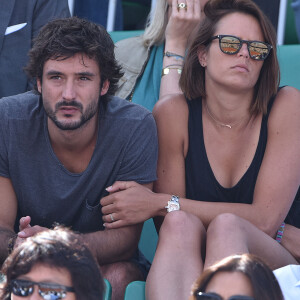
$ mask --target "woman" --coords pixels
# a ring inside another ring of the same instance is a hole
[[[279,71],[276,53],[276,37],[271,24],[253,2],[248,0],[214,0],[207,2],[204,10],[206,17],[200,25],[195,39],[187,55],[180,82],[181,87],[187,99],[182,95],[168,96],[158,102],[153,112],[158,126],[159,146],[158,179],[155,185],[156,194],[134,183],[118,182],[107,189],[111,194],[101,200],[106,228],[114,228],[140,222],[155,216],[166,216],[160,232],[157,250],[147,281],[146,291],[149,299],[186,299],[192,282],[200,275],[203,270],[222,258],[235,253],[253,253],[260,256],[274,269],[289,264],[297,264],[300,259],[300,215],[299,211],[300,197],[299,185],[300,179],[300,98],[299,91],[286,86],[278,91]],[[115,221],[111,222],[110,213]],[[169,213],[173,210],[182,210]]]
[[[283,300],[284,298],[279,285],[274,275],[267,265],[257,257],[249,254],[231,256],[224,259],[207,269],[195,283],[193,286],[190,300],[219,300],[223,299],[238,300]]]
[[[28,238],[14,250],[6,260],[1,270],[7,278],[3,288],[3,292],[0,298],[1,300],[34,299],[31,297],[56,300],[60,299],[71,300],[78,300],[89,299],[99,300],[103,299],[104,289],[104,283],[97,264],[91,253],[86,246],[78,243],[76,235],[67,229],[58,228],[41,232],[34,236]]]
[[[116,95],[142,105],[152,111],[154,105],[160,97],[170,93],[181,93],[178,83],[189,38],[193,30],[199,22],[201,15],[201,9],[208,0],[184,0],[180,1],[174,0],[157,0],[153,18],[149,18],[148,24],[142,36],[122,40],[117,43],[115,52],[116,58],[121,65],[124,72],[124,75],[119,82],[119,88]]]

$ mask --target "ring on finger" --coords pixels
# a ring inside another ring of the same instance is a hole
[[[116,221],[115,220],[111,212],[110,217],[112,222]]]
[[[184,3],[182,2],[178,4],[177,6],[178,12],[180,9],[184,9],[187,10],[187,5]]]

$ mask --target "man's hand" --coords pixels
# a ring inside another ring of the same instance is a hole
[[[139,184],[135,182],[118,181],[106,189],[111,194],[99,200],[101,201],[104,225],[108,229],[113,229],[135,224],[141,223],[153,216],[154,210],[154,206],[152,207],[153,202],[152,200],[155,195],[148,187]]]
[[[39,232],[46,230],[48,230],[48,228],[43,227],[36,225],[37,226],[32,226],[30,225],[31,219],[30,215],[25,217],[22,217],[19,222],[19,231],[17,235],[17,239],[16,239],[14,247],[16,247],[23,242],[24,242],[25,239],[34,235]]]

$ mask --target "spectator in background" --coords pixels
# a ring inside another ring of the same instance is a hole
[[[26,66],[28,59],[27,54],[31,47],[33,38],[36,37],[41,27],[49,21],[55,18],[62,17],[69,17],[70,13],[67,0],[11,0],[7,1],[0,1],[0,79],[0,98],[25,92],[31,88],[29,84],[28,79],[22,68]]]
[[[190,0],[186,5],[184,0],[179,5],[177,0],[157,0],[153,18],[149,20],[148,24],[143,35],[119,41],[116,45],[116,58],[121,65],[125,75],[120,79],[118,89],[116,95],[128,100],[142,105],[151,111],[157,100],[167,94],[181,93],[178,83],[188,42],[193,30],[199,23],[202,15],[201,11],[207,0]]]
[[[66,229],[59,228],[54,229],[41,232],[27,239],[17,247],[14,250],[6,260],[3,266],[2,271],[6,277],[6,281],[3,288],[3,292],[0,298],[2,300],[32,299],[32,297],[38,297],[39,292],[40,299],[91,300],[102,300],[104,292],[104,282],[97,264],[92,254],[88,248],[78,241],[78,235]]]

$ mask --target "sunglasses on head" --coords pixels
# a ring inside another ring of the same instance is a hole
[[[258,41],[251,41],[243,40],[235,36],[229,35],[218,35],[212,37],[211,40],[218,39],[219,39],[219,46],[221,51],[226,54],[232,55],[238,53],[242,47],[243,43],[246,43],[250,57],[255,60],[265,60],[269,54],[271,49],[274,48],[269,44],[264,42]]]
[[[74,292],[74,288],[52,283],[43,283],[30,281],[26,280],[17,279],[13,280],[12,280],[10,288],[11,293],[12,293],[16,296],[23,297],[27,297],[33,293],[34,291],[34,286],[37,285],[38,287],[38,292],[41,297],[46,300],[57,300],[62,299],[66,297],[67,292]]]
[[[196,299],[199,300],[224,300],[219,294],[213,293],[208,293],[198,292],[196,295]],[[232,296],[225,300],[256,300],[253,297],[241,295],[234,295]]]

